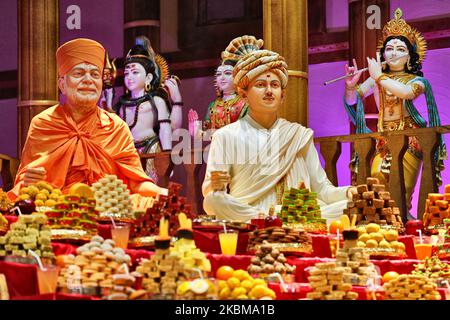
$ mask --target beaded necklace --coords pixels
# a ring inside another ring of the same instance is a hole
[[[120,97],[120,105],[118,113],[120,117],[120,110],[123,107],[122,119],[126,122],[126,108],[135,106],[135,111],[133,123],[129,126],[130,130],[136,126],[138,119],[140,106],[143,102],[148,101],[150,100],[150,96],[148,93],[143,96],[138,98],[128,98],[124,97],[124,96]]]

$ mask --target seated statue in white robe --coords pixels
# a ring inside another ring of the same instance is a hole
[[[280,205],[283,190],[298,186],[300,182],[304,182],[305,186],[317,194],[322,216],[328,222],[339,219],[352,193],[356,192],[354,187],[335,187],[328,179],[321,165],[313,140],[313,131],[297,123],[293,123],[278,117],[277,113],[283,102],[288,78],[287,67],[283,57],[274,52],[266,50],[253,50],[249,44],[243,45],[239,37],[232,41],[227,48],[230,52],[245,52],[233,71],[235,85],[240,95],[248,101],[249,113],[243,118],[216,131],[213,136],[209,152],[205,179],[202,188],[204,199],[204,209],[208,214],[215,215],[219,219],[248,221],[260,214],[267,214],[271,206]]]

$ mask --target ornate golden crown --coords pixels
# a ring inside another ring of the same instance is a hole
[[[421,33],[414,28],[409,25],[402,17],[403,13],[401,9],[397,8],[395,11],[395,18],[389,21],[384,27],[382,31],[382,38],[379,43],[378,49],[381,49],[386,39],[391,36],[403,36],[408,39],[412,46],[415,47],[416,51],[419,56],[419,62],[422,62],[425,57],[427,46],[426,42]]]

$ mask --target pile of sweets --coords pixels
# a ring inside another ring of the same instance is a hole
[[[58,280],[58,287],[63,291],[70,291],[74,282],[78,281],[81,288],[88,290],[95,290],[99,288],[103,290],[109,290],[113,288],[113,275],[124,272],[123,264],[131,264],[131,259],[122,248],[115,247],[115,242],[110,239],[105,240],[99,236],[93,236],[91,242],[77,248],[77,256],[69,255],[63,257],[64,261]]]
[[[381,228],[379,224],[371,223],[369,225],[363,226],[358,227],[358,232],[359,236],[358,239],[357,246],[362,248],[366,248],[373,252],[382,253],[382,252],[389,253],[389,252],[403,254],[405,253],[405,247],[404,243],[398,241],[398,234],[397,230],[391,229],[389,230]]]
[[[348,208],[344,210],[344,214],[348,215],[351,221],[353,216],[356,216],[356,221],[357,225],[361,225],[371,223],[376,223],[382,225],[391,225],[397,228],[403,228],[403,223],[401,217],[399,208],[395,206],[395,201],[391,199],[390,192],[385,191],[385,185],[379,184],[379,180],[377,178],[367,177],[367,184],[357,185],[357,192],[359,193],[353,195],[353,199],[348,204]]]
[[[96,202],[96,206],[95,210],[99,213],[99,219],[110,220],[111,217],[115,220],[125,220],[133,218],[133,208],[129,190],[126,184],[120,179],[119,179],[114,175],[107,175],[91,185],[94,192]]]
[[[17,201],[30,199],[33,200],[36,207],[43,207],[41,206],[49,207],[53,207],[57,201],[62,200],[62,193],[60,189],[54,188],[48,183],[44,181],[41,181],[26,187],[23,187],[20,189],[18,198],[16,199]]]
[[[419,263],[414,265],[415,269],[412,272],[412,274],[417,275],[423,275],[428,277],[432,279],[450,279],[450,265],[447,261],[442,261],[437,257],[427,257]]]
[[[159,233],[158,224],[161,218],[164,217],[169,220],[169,235],[174,237],[179,227],[179,223],[178,214],[182,212],[192,219],[191,206],[186,203],[186,198],[179,196],[181,185],[174,183],[170,183],[168,189],[168,196],[159,196],[159,200],[153,202],[153,206],[147,209],[145,214],[137,217],[133,224],[130,237],[132,239],[131,244],[139,246],[139,244],[145,246],[149,241],[153,243],[153,239],[148,239],[146,238],[154,236]]]
[[[280,216],[284,224],[303,224],[305,229],[309,232],[326,232],[326,219],[322,219],[321,214],[320,207],[317,201],[317,192],[312,192],[307,188],[303,182],[301,182],[298,189],[296,188],[292,188],[284,193],[282,202],[282,206]]]
[[[251,259],[251,263],[248,267],[247,271],[252,275],[259,275],[266,274],[268,275],[275,272],[279,273],[281,275],[291,274],[291,275],[295,273],[296,267],[290,265],[286,262],[287,260],[283,253],[281,253],[278,249],[274,249],[272,245],[265,241],[259,248],[256,253],[255,256]]]
[[[233,270],[232,276],[224,280],[218,280],[219,299],[224,300],[247,300],[272,299],[272,300],[276,299],[276,295],[274,291],[269,288],[265,280],[260,278],[254,278],[245,270],[240,269],[238,270]]]
[[[144,300],[148,299],[148,295],[147,291],[143,290],[138,290],[134,289],[135,285],[136,279],[133,275],[129,274],[116,274],[112,276],[112,280],[113,286],[111,291],[109,295],[103,297],[103,299],[108,300]]]
[[[346,267],[338,267],[336,263],[332,262],[328,262],[324,263],[318,263],[310,270],[308,280],[312,289],[312,291],[306,294],[308,299],[317,300],[356,300],[358,297],[358,293],[349,291],[352,289],[352,285],[344,281],[344,274],[349,269]]]
[[[192,220],[187,218],[184,213],[180,213],[178,216],[180,228],[177,232],[177,237],[178,239],[170,250],[170,255],[175,256],[180,258],[179,262],[183,264],[185,269],[188,270],[198,269],[205,272],[211,272],[211,264],[209,260],[204,253],[197,248],[193,239]]]
[[[78,183],[70,188],[69,193],[65,195],[55,204],[53,209],[45,211],[52,229],[52,239],[79,238],[89,238],[97,233],[97,215],[95,211],[96,203],[95,199],[93,197],[93,193],[88,185]]]
[[[405,275],[403,274],[388,282],[383,285],[385,292],[384,300],[441,300],[441,296],[437,290],[437,285],[425,276],[421,275]]]
[[[1,187],[0,190],[0,213],[9,214],[10,211],[9,211],[12,207],[12,203],[9,199],[6,192],[5,193]]]
[[[47,225],[47,217],[43,214],[35,213],[31,215],[20,215],[17,222],[10,225],[11,229],[7,232],[5,236],[0,237],[0,256],[5,256],[10,255],[22,257],[28,257],[28,250],[32,250],[39,256],[43,258],[52,259],[54,258],[53,250],[51,244],[51,232],[49,226]]]
[[[189,272],[180,261],[180,258],[175,254],[170,254],[170,249],[171,239],[168,235],[168,222],[163,217],[160,222],[160,232],[159,236],[155,238],[155,252],[149,259],[143,259],[135,270],[143,276],[142,287],[155,299],[174,299],[176,295],[177,287],[184,281],[188,279],[190,273]]]
[[[433,193],[429,193],[426,202],[425,208],[425,212],[422,219],[425,228],[430,228],[439,225],[443,225],[443,220],[450,217],[450,208],[449,204],[450,198],[450,185],[445,185],[445,194]]]
[[[271,227],[267,228],[254,230],[249,236],[249,243],[248,245],[250,250],[257,250],[264,242],[268,242],[272,244],[281,251],[286,252],[296,252],[311,253],[312,249],[312,240],[305,230],[296,228],[296,229],[288,227]]]
[[[365,249],[356,247],[356,240],[358,237],[358,230],[343,230],[344,244],[344,248],[339,249],[336,255],[336,263],[338,267],[343,267],[344,272],[343,276],[344,282],[349,283],[354,285],[365,286],[369,278],[377,275],[374,265],[369,261],[370,255],[363,250]]]
[[[191,281],[185,281],[180,284],[177,289],[177,299],[182,300],[218,300],[218,289],[216,285],[212,281],[208,279],[196,279]]]

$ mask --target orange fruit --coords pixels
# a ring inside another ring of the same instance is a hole
[[[386,272],[383,276],[382,279],[383,283],[386,283],[397,278],[400,275],[397,272],[393,271],[388,271],[390,272]]]
[[[228,280],[231,276],[232,278],[234,270],[232,267],[228,266],[222,266],[218,268],[216,272],[216,279],[221,280]]]
[[[339,229],[341,235],[344,229],[344,225],[342,221],[340,220],[334,220],[336,221],[332,221],[329,227],[329,233],[332,234],[336,234],[338,229]]]

